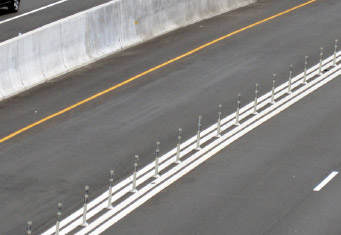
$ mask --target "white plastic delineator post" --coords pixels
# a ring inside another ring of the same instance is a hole
[[[202,117],[200,115],[198,118],[198,127],[197,134],[196,149],[197,151],[201,150],[200,145],[200,137],[201,121]]]
[[[273,80],[272,91],[271,102],[269,103],[274,104],[275,104],[275,90],[276,76],[278,75],[274,74],[273,75]]]
[[[258,114],[257,110],[258,100],[258,83],[256,83],[255,93],[254,108],[253,114],[256,115]]]
[[[182,128],[179,128],[178,132],[178,136],[177,147],[176,159],[175,163],[179,164],[180,162],[181,164],[180,155],[180,146],[182,135],[181,137],[182,133]]]
[[[108,198],[108,204],[107,208],[110,209],[114,208],[112,206],[112,190],[114,178],[114,170],[111,170],[110,172],[109,187],[108,193],[109,191]]]
[[[236,113],[236,120],[234,125],[238,126],[240,125],[239,120],[240,107],[241,99],[241,95],[239,92],[238,94],[237,108]]]
[[[222,110],[222,106],[220,103],[218,107],[219,109],[218,113],[217,128],[217,133],[216,137],[221,137],[221,118]]]
[[[292,63],[290,66],[289,76],[288,83],[288,94],[290,94],[293,92],[291,91],[292,81],[293,67]]]
[[[159,154],[160,150],[159,148],[160,144],[159,140],[157,143],[156,141],[156,146],[155,161],[155,172],[154,177],[156,178],[160,177],[159,171],[158,167],[159,169]]]
[[[31,235],[32,233],[32,222],[30,221],[28,221],[27,228],[27,235]]]
[[[322,70],[323,56],[323,47],[321,47],[320,50],[320,57],[319,72],[320,76],[322,74]]]
[[[307,76],[307,72],[308,58],[310,57],[306,56],[305,57],[305,62],[304,73],[303,80],[303,84],[307,84],[306,80]]]
[[[85,186],[84,204],[83,207],[83,220],[81,226],[85,227],[86,226],[88,225],[86,221],[87,207],[88,200],[89,194],[89,186]]]
[[[334,45],[335,49],[334,52],[333,65],[335,68],[336,64],[336,59],[337,53],[338,43],[338,39],[335,39],[335,47]]]
[[[62,203],[58,203],[57,217],[56,226],[55,235],[59,235],[60,223],[61,219],[62,207]]]
[[[138,160],[138,155],[135,155],[134,170],[133,175],[132,188],[131,192],[134,193],[138,192],[137,191],[136,186],[136,177],[138,162],[137,164]]]

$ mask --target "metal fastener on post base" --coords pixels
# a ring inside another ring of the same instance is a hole
[[[112,205],[112,190],[114,178],[114,170],[111,170],[110,173],[109,185],[108,196],[108,204],[107,209],[111,209],[113,208]]]
[[[322,70],[323,56],[323,47],[321,47],[320,50],[320,57],[319,72],[320,76],[322,74]]]
[[[30,221],[28,221],[27,228],[27,235],[31,235],[32,233],[32,222]]]
[[[258,114],[257,110],[258,100],[258,83],[256,83],[255,93],[254,108],[253,114],[256,115]]]
[[[85,227],[86,226],[88,225],[86,221],[87,207],[88,200],[89,190],[89,186],[85,186],[84,204],[83,207],[83,220],[81,226]]]
[[[333,65],[335,68],[336,64],[336,59],[337,53],[338,43],[338,39],[335,39],[335,48],[334,52]]]
[[[137,192],[136,185],[136,177],[138,162],[137,164],[138,160],[138,155],[135,155],[134,170],[133,174],[132,189],[130,192],[135,193]]]
[[[155,173],[153,177],[155,178],[159,178],[160,176],[159,171],[158,167],[159,169],[159,153],[160,149],[159,151],[160,142],[158,142],[160,141],[156,142],[156,147],[157,145],[156,149],[155,164]]]
[[[292,81],[293,67],[293,65],[290,65],[289,77],[288,82],[288,94],[290,94],[293,92],[291,91]]]
[[[269,103],[274,104],[275,104],[275,88],[276,78],[276,74],[273,74],[273,80],[272,91],[271,102]]]
[[[201,121],[202,117],[200,115],[198,118],[198,124],[197,137],[196,146],[196,150],[199,151],[201,150],[200,145],[200,137]]]
[[[238,126],[240,125],[239,120],[240,109],[240,105],[241,101],[240,102],[241,98],[241,94],[239,92],[238,95],[237,107],[236,114],[236,120],[234,125]]]
[[[59,235],[60,225],[61,218],[62,208],[62,203],[58,203],[57,217],[56,226],[55,235]]]
[[[176,159],[175,163],[177,164],[181,163],[180,156],[180,146],[181,140],[182,136],[181,138],[182,132],[182,128],[179,128],[178,132],[178,136],[177,147]]]
[[[221,118],[222,110],[222,106],[221,104],[217,107],[219,107],[218,115],[217,126],[217,133],[216,137],[221,137]]]

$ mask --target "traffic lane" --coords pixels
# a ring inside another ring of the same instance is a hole
[[[15,17],[24,13],[26,13],[37,9],[48,5],[54,3],[61,1],[59,0],[43,0],[45,1],[39,0],[29,0],[31,1],[25,0],[21,0],[19,12],[15,13],[10,13],[6,7],[0,8],[0,23],[5,20]]]
[[[1,102],[1,135],[5,136],[15,131],[103,90],[157,65],[182,54],[194,48],[221,36],[279,12],[279,7],[277,3],[270,1],[265,3],[257,4],[222,15],[213,19],[196,24],[174,32],[139,46],[132,48],[68,74],[6,101]],[[255,82],[260,82],[261,90],[265,91],[271,87],[271,74],[277,72],[279,78],[278,82],[284,81],[288,75],[288,66],[291,62],[295,67],[295,74],[303,69],[303,57],[307,54],[311,56],[310,64],[318,62],[319,46],[327,44],[324,54],[331,54],[333,47],[333,40],[338,37],[339,26],[333,24],[333,19],[327,18],[322,26],[314,26],[315,21],[312,16],[307,20],[303,21],[297,14],[295,19],[288,21],[285,25],[301,20],[302,25],[283,32],[279,28],[287,27],[276,23],[287,17],[291,18],[291,14],[277,19],[274,27],[269,21],[266,27],[259,30],[253,28],[216,45],[212,46],[216,48],[211,54],[216,54],[220,49],[222,43],[228,52],[217,63],[216,67],[223,67],[226,76],[232,77],[236,80],[252,79],[251,85],[245,86],[242,81],[240,86],[236,87],[233,93],[229,92],[229,98],[234,99],[239,90],[246,99],[252,98],[251,88]],[[186,58],[183,63],[179,61],[168,66],[170,70],[175,70],[178,63],[183,70],[183,65],[191,62],[191,58]],[[301,36],[302,28],[306,29],[304,33],[317,38],[312,44],[308,36]],[[325,38],[316,37],[318,31],[327,34]],[[286,6],[281,0],[281,11],[294,5]],[[247,72],[241,73],[239,71],[235,72],[236,68],[235,64]],[[208,57],[207,52],[213,49],[207,48],[201,52]],[[331,6],[329,2],[325,9],[340,9]],[[263,50],[268,42],[274,46]],[[201,58],[201,54],[197,53],[190,57]],[[264,31],[268,31],[266,37],[260,36]],[[160,73],[159,79],[163,78],[165,73]],[[314,33],[307,32],[310,28],[314,29]],[[273,63],[279,59],[284,63]],[[147,79],[147,75],[139,80]],[[209,81],[210,77],[203,78]],[[258,34],[257,40],[253,39]],[[206,67],[212,66],[203,64]],[[160,70],[167,70],[167,67]],[[335,14],[336,10],[330,14]],[[258,42],[260,46],[255,46]],[[196,77],[200,77],[197,72]]]
[[[8,14],[8,12],[5,8],[0,10],[0,43],[14,37],[18,36],[19,33],[23,34],[53,22],[99,5],[105,3],[110,1],[108,0],[84,0],[80,1],[74,0],[69,0],[53,6],[46,8],[43,7],[50,4],[59,2],[61,0],[47,0],[49,1],[33,0],[28,1],[26,0],[22,0],[19,12],[14,14]],[[8,20],[15,17],[19,17],[19,18],[14,19],[9,21]],[[31,12],[37,9],[41,9],[36,12]],[[21,14],[29,14],[24,16],[20,17]],[[2,21],[7,21],[3,23]]]
[[[329,83],[271,119],[244,136],[154,197],[106,231],[104,235],[115,234],[225,234],[238,235],[253,234],[257,235],[290,234],[340,234],[340,224],[335,221],[340,218],[341,206],[338,206],[341,177],[337,176],[319,192],[312,191],[332,170],[339,170],[341,150],[339,146],[341,135],[340,118],[341,76]]]
[[[341,217],[341,208],[339,196],[341,192],[341,178],[338,174],[334,179],[327,184],[321,191],[312,193],[312,196],[301,204],[290,213],[290,216],[286,216],[274,229],[270,230],[267,234],[276,234],[280,235],[289,234],[316,235],[324,234],[333,235],[339,235],[341,231],[341,226],[338,219]],[[341,168],[337,168],[338,172],[340,172]]]
[[[250,78],[249,74],[244,74],[233,81],[227,76],[237,75],[241,68],[249,68],[250,74],[265,72],[261,69],[254,70],[257,65],[261,68],[266,68],[271,61],[255,59],[240,61],[226,54],[215,56],[207,50],[196,57],[190,57],[165,69],[120,89],[36,128],[1,146],[1,156],[4,162],[0,171],[9,179],[3,186],[3,191],[10,187],[15,188],[9,194],[7,205],[2,211],[13,218],[2,227],[5,232],[9,231],[14,234],[24,227],[28,219],[34,220],[35,228],[42,230],[55,222],[55,210],[58,202],[66,203],[66,214],[81,206],[84,185],[90,185],[91,198],[107,188],[109,169],[114,168],[119,179],[132,173],[133,156],[137,153],[141,155],[139,166],[151,162],[154,157],[155,141],[161,140],[163,152],[175,147],[176,142],[177,128],[184,127],[184,140],[195,133],[197,115],[202,114],[204,127],[216,121],[218,101],[223,101],[225,115],[235,110],[236,87],[229,84],[235,83],[244,89],[241,94],[249,93],[251,101],[254,91],[245,78]],[[221,53],[223,48],[230,49],[235,47],[243,53],[253,47],[248,47],[230,39],[227,44],[214,47],[215,53]],[[263,32],[266,28],[261,31],[254,30],[244,36],[257,38],[257,34],[261,33],[265,36],[251,42],[256,44],[268,38],[271,43],[273,38]],[[26,206],[21,205],[21,215],[15,209],[21,195],[25,195]],[[23,187],[11,187],[19,180],[24,180]],[[103,73],[112,76],[113,70],[109,66]],[[264,75],[260,76],[269,87],[261,92],[271,89]],[[288,46],[284,43],[282,50],[287,51]],[[276,48],[272,57],[278,53],[278,48]],[[230,52],[238,55],[238,50]],[[258,48],[254,53],[261,53]],[[23,218],[20,221],[14,218]],[[331,36],[326,33],[326,38]]]
[[[202,45],[217,38],[282,11],[292,7],[299,2],[287,1],[266,1],[268,2],[257,3],[216,17],[212,19],[206,20],[175,31],[140,45],[133,47],[109,57],[65,75],[11,98],[1,102],[0,117],[0,132],[2,137],[10,134],[30,124],[88,97],[93,95],[153,67],[178,56],[192,49]],[[227,66],[235,58],[228,56],[225,60]],[[313,44],[307,51],[312,51],[316,49]],[[257,51],[246,55],[254,55]],[[239,54],[236,49],[233,54]],[[236,41],[242,40],[239,37]],[[255,43],[249,40],[249,43]],[[278,54],[277,58],[281,58]]]

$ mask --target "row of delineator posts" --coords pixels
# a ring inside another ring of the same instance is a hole
[[[89,194],[89,186],[85,186],[85,190],[83,207],[83,211],[82,222],[79,226],[87,226],[87,209]],[[114,178],[114,171],[111,169],[110,174],[108,196],[108,204],[107,208],[112,210],[112,193]],[[179,128],[178,133],[176,151],[176,155],[175,164],[181,164],[180,155],[182,134],[182,130],[183,129]],[[156,142],[155,165],[155,173],[153,177],[157,178],[160,177],[159,164],[160,142]],[[135,156],[134,168],[132,178],[132,186],[131,193],[136,193],[137,191],[136,183],[137,177],[138,155]],[[55,229],[55,235],[59,235],[61,218],[62,212],[62,203],[58,203],[57,218]],[[197,129],[196,148],[197,151],[201,150],[200,146],[201,130],[201,122],[202,118],[200,115],[198,119]],[[235,117],[235,121],[234,125],[240,125],[240,120],[239,120],[241,105],[241,96],[242,95],[238,94],[237,108]],[[272,89],[271,91],[270,104],[275,104],[276,82],[276,74],[273,74]],[[219,105],[218,117],[217,124],[217,132],[216,137],[221,137],[221,125],[222,105]],[[258,114],[257,110],[258,100],[258,84],[256,84],[253,112],[254,116]],[[305,56],[304,71],[302,85],[307,84],[307,76],[308,56]],[[290,64],[290,68],[287,93],[291,95],[291,87],[293,71],[293,66]],[[321,76],[322,72],[323,58],[323,48],[320,48],[319,73]],[[336,60],[338,44],[338,40],[336,38],[335,43],[335,47],[333,61],[333,66],[336,66]],[[27,235],[30,235],[32,232],[32,223],[33,222],[29,221],[27,227]]]

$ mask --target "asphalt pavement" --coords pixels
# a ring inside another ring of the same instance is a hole
[[[333,171],[341,171],[341,150],[340,146],[341,136],[341,76],[337,78],[255,129],[251,132],[238,140],[151,199],[105,232],[104,235],[123,234],[155,235],[160,234],[170,235],[174,234],[185,235],[213,234],[242,235],[250,234],[255,235],[339,235],[341,231],[340,219],[341,213],[340,195],[341,191],[341,175],[337,175],[324,187],[318,192],[312,190]]]
[[[20,33],[25,33],[53,22],[66,17],[91,8],[104,3],[109,2],[109,0],[82,0],[80,1],[74,0],[21,0],[19,12],[15,13],[10,13],[6,7],[0,8],[0,42],[7,40],[16,36]]]
[[[42,231],[55,222],[57,202],[62,202],[64,206],[63,215],[68,214],[81,206],[84,186],[90,184],[90,199],[104,191],[108,184],[109,170],[114,169],[116,173],[116,182],[132,172],[135,153],[140,155],[140,166],[152,161],[154,157],[155,142],[161,140],[161,152],[166,152],[175,146],[178,127],[184,128],[184,139],[195,134],[197,115],[203,115],[203,129],[216,121],[218,108],[218,104],[223,103],[223,116],[232,113],[236,107],[237,92],[242,93],[242,104],[249,102],[253,99],[255,82],[259,82],[261,95],[270,90],[272,83],[272,73],[278,73],[277,85],[287,80],[290,64],[294,65],[294,74],[303,71],[304,55],[310,55],[309,65],[318,63],[320,46],[324,46],[325,55],[332,55],[334,38],[341,38],[340,21],[341,2],[334,0],[328,1],[320,0],[307,6],[242,32],[161,69],[147,75],[123,87],[25,132],[1,144],[0,149],[0,157],[2,161],[0,168],[0,182],[1,208],[0,234],[19,234],[25,229],[27,220],[32,220],[35,233]],[[28,125],[92,95],[212,40],[300,4],[305,1],[281,0],[264,0],[246,7],[197,23],[121,52],[81,69],[75,71],[0,103],[0,133],[3,137]],[[245,183],[239,185],[240,190],[248,190],[247,186],[253,184],[245,179]],[[316,172],[315,178],[318,182],[326,172]],[[258,171],[251,163],[250,170]]]

